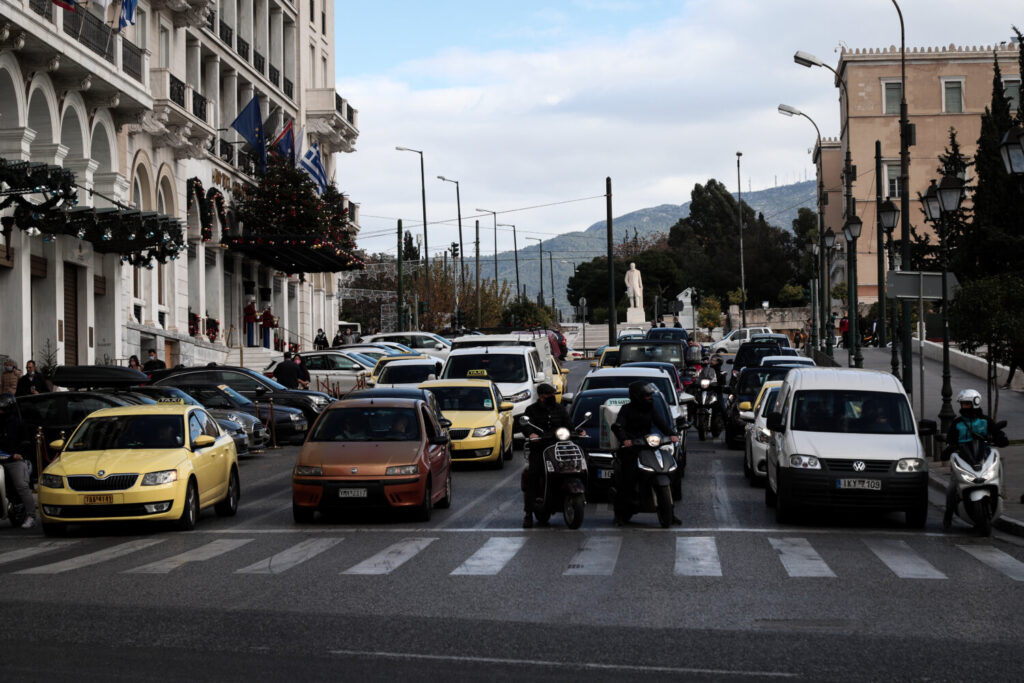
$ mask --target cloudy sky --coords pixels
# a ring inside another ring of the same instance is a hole
[[[477,208],[499,211],[498,222],[516,224],[520,236],[543,237],[583,228],[604,217],[604,177],[613,178],[614,215],[654,205],[687,202],[693,185],[715,177],[736,188],[735,151],[743,151],[743,191],[769,188],[814,176],[809,152],[815,133],[806,120],[779,116],[778,103],[794,105],[815,119],[827,137],[839,134],[838,94],[827,71],[797,66],[791,56],[802,49],[835,66],[840,44],[855,48],[899,46],[899,20],[891,0],[494,0],[380,0],[336,3],[337,90],[359,110],[360,130],[356,153],[341,156],[337,182],[361,207],[361,246],[369,251],[394,251],[396,219],[421,232],[419,156],[394,150],[397,145],[424,150],[428,223],[432,254],[457,239],[455,186],[437,179],[438,175],[460,180],[464,229],[481,217],[482,255],[493,253],[491,215],[479,215]],[[1021,0],[901,0],[908,46],[987,45],[1010,39],[1012,22],[1024,28]],[[511,231],[500,231],[498,250],[512,248]]]

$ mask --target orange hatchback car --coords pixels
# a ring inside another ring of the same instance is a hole
[[[430,520],[432,507],[447,508],[452,504],[452,485],[450,442],[425,401],[418,399],[392,398],[360,398],[335,401],[320,414],[301,449],[293,473],[293,516],[297,523],[311,523],[317,511],[376,508],[401,508],[414,510],[420,522]]]

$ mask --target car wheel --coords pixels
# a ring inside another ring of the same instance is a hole
[[[792,517],[791,505],[784,495],[780,485],[775,495],[775,513],[776,523],[785,524],[790,522]]]
[[[431,498],[432,483],[430,479],[428,478],[425,484],[423,501],[416,511],[416,515],[417,521],[426,522],[430,521],[432,510],[432,496]]]
[[[199,500],[197,486],[194,479],[190,479],[186,491],[183,510],[176,524],[178,531],[191,531],[195,528],[199,514]]]
[[[753,480],[751,463],[750,460],[750,450],[747,446],[744,451],[743,473],[745,478],[749,481]]]
[[[509,444],[508,448],[504,455],[504,459],[507,461],[513,459],[514,456],[515,442],[514,436]]]
[[[445,495],[436,505],[437,508],[442,509],[446,509],[451,508],[453,491],[451,468],[449,467],[445,485]],[[501,461],[499,457],[499,462]]]
[[[511,459],[509,453],[511,450],[511,444],[508,449],[502,447],[498,456],[493,464],[493,468],[498,470],[503,469],[505,460]]]
[[[292,509],[294,522],[298,524],[308,524],[313,522],[316,512],[315,508],[299,506],[293,503]]]
[[[776,495],[772,488],[770,480],[766,475],[765,486],[765,503],[767,507],[771,508],[775,507],[777,500]]]
[[[234,516],[237,512],[240,495],[240,488],[238,474],[236,469],[232,468],[228,484],[228,490],[224,499],[215,505],[215,511],[218,516],[225,517]]]
[[[905,511],[905,523],[908,528],[921,529],[926,526],[928,510],[928,506],[927,497],[923,501],[914,508]]]

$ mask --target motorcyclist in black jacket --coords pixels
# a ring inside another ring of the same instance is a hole
[[[657,389],[653,384],[639,380],[629,385],[630,403],[622,406],[611,429],[621,443],[617,457],[619,465],[618,478],[614,483],[613,497],[619,505],[628,506],[633,496],[637,472],[637,458],[632,450],[636,441],[638,446],[648,434],[657,431],[663,436],[669,437],[672,443],[678,442],[678,433],[673,425],[654,409],[653,398]],[[626,522],[616,515],[615,524],[620,526]],[[673,523],[682,523],[673,513]]]
[[[543,471],[543,450],[546,445],[541,438],[544,434],[550,434],[560,427],[572,428],[569,415],[565,407],[556,401],[556,390],[551,384],[543,383],[537,387],[538,400],[526,409],[525,414],[530,423],[523,423],[522,432],[529,442],[525,445],[528,450],[528,467],[523,479],[524,505],[524,513],[523,528],[532,528],[536,501],[543,495],[541,490]]]

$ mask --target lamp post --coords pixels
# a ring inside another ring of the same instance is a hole
[[[849,266],[851,274],[850,278],[852,285],[850,296],[851,305],[850,328],[853,345],[853,366],[862,369],[863,363],[859,335],[859,320],[857,282],[857,240],[860,236],[862,231],[862,221],[855,214],[848,219],[844,229],[844,235],[848,243],[848,252],[850,256],[850,262]]]
[[[817,288],[817,284],[812,277],[811,286],[811,311],[810,348],[816,348],[818,343],[818,330],[820,322],[819,317],[820,306],[816,302],[815,292]],[[816,267],[818,262],[819,246],[816,241],[811,241],[806,246],[808,253],[812,255],[813,260]],[[818,273],[820,278],[820,270]]]
[[[885,202],[881,203],[878,213],[878,221],[888,240],[888,247],[890,263],[895,271],[895,265],[893,257],[893,243],[892,234],[899,220],[900,209],[888,198]],[[899,368],[897,350],[897,342],[898,336],[896,332],[896,301],[890,309],[892,317],[889,327],[890,332],[889,339],[891,346],[891,371],[893,375],[899,377]]]
[[[460,185],[458,180],[449,179],[440,175],[436,177],[443,182],[449,182],[454,184],[456,188],[457,208],[459,239],[459,258],[460,280],[460,289],[465,289],[465,280],[464,257],[465,253],[463,239],[463,233],[461,215]]]
[[[830,276],[832,251],[836,248],[835,242],[836,236],[833,230],[830,228],[824,233],[822,241],[824,260],[824,269],[823,278],[825,282],[823,288],[826,299],[823,318],[826,350],[828,357],[833,358],[834,334],[834,329],[831,316],[831,280]]]
[[[830,324],[830,294],[828,290],[829,275],[827,271],[826,255],[823,248],[819,256],[819,262],[821,275],[819,279],[820,303],[822,308],[821,319],[823,330]],[[817,139],[817,147],[819,158],[821,153],[821,137],[820,130],[814,120],[796,108],[781,103],[778,107],[779,113],[789,117],[800,116],[808,120],[815,128]],[[825,237],[823,194],[822,182],[819,178],[818,206],[819,228],[819,240],[824,241]],[[824,334],[826,345],[827,355],[832,358],[833,334]],[[834,243],[834,232],[832,238]]]
[[[741,189],[740,163],[742,152],[736,151],[737,175],[737,214],[739,237],[740,267],[741,283],[741,321],[742,327],[746,328],[746,302],[745,279],[745,264],[743,244],[742,208]]]
[[[423,234],[425,293],[426,309],[431,311],[430,300],[430,267],[429,262],[428,229],[426,211],[425,186],[424,158],[423,151],[400,146],[396,146],[396,151],[406,151],[418,154],[420,158],[421,174],[421,194],[422,206]]]
[[[511,227],[513,232],[514,246],[515,273],[516,277],[516,300],[519,300],[520,296],[520,277],[518,259],[518,250],[517,243],[516,226],[513,224],[498,224],[498,227]]]
[[[494,255],[493,259],[494,265],[494,276],[495,286],[497,286],[498,276],[498,261],[497,256],[498,252],[497,247],[497,229],[496,214],[497,212],[486,209],[478,209],[476,211],[484,213],[490,213],[492,214],[494,229]]]
[[[1024,182],[1024,126],[1015,126],[1008,131],[1001,140],[1000,151],[1007,173],[1016,178],[1020,184]],[[1024,189],[1024,184],[1020,186]]]
[[[899,128],[900,134],[900,162],[901,254],[903,264],[909,266],[911,262],[910,244],[909,187],[909,149],[914,130],[909,122],[906,95],[906,78],[905,67],[906,59],[905,36],[905,27],[901,10],[896,0],[891,0],[899,16],[901,37],[901,94]],[[903,300],[901,308],[903,317],[901,331],[903,346],[903,364],[904,370],[902,380],[907,394],[913,394],[913,373],[908,370],[912,365],[911,330],[911,301]]]
[[[525,239],[539,241],[540,257],[539,261],[540,265],[540,279],[539,302],[540,308],[544,308],[543,270],[543,240],[540,238],[528,237]]]

